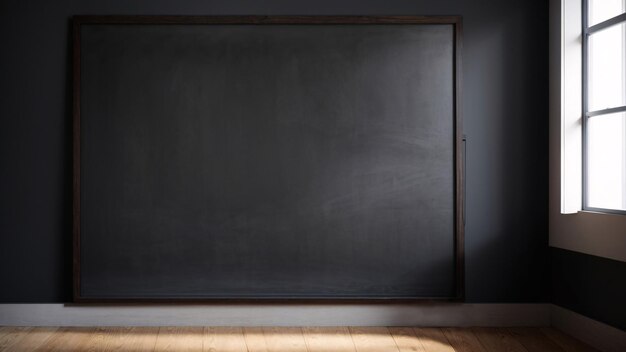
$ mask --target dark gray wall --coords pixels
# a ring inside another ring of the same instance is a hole
[[[197,0],[79,1],[34,1],[4,0],[0,3],[0,70],[1,116],[0,145],[0,302],[63,302],[71,299],[71,148],[70,46],[69,19],[76,14],[172,14],[205,15],[247,14],[272,15],[300,14],[311,15],[464,15],[463,87],[465,131],[468,136],[466,255],[466,295],[469,302],[510,302],[545,301],[547,297],[548,238],[547,233],[547,167],[548,97],[547,2],[541,1],[385,0],[329,0],[307,1],[277,0],[260,1],[252,0],[208,1]]]

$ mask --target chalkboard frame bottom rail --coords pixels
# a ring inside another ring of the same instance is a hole
[[[130,305],[147,305],[174,304],[178,305],[219,304],[240,304],[244,305],[253,304],[306,304],[317,305],[321,304],[328,305],[360,304],[365,303],[392,304],[423,303],[461,302],[461,298],[457,297],[357,297],[348,297],[344,298],[333,296],[324,298],[320,297],[251,297],[247,298],[237,297],[222,297],[182,298],[158,298],[154,297],[146,298],[109,298],[83,297],[74,297],[74,301],[65,303],[66,306],[89,306],[100,305],[107,306]]]

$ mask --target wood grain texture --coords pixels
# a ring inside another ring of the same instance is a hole
[[[560,346],[564,350],[570,352],[597,352],[597,350],[566,334],[553,328],[540,328],[541,332],[548,338]]]
[[[29,332],[32,329],[28,327],[4,327],[0,329],[0,350],[8,350],[12,346],[25,337]]]
[[[152,328],[148,327],[108,327],[103,330],[102,346],[104,351],[154,351],[155,346],[159,330],[157,327]]]
[[[409,327],[390,327],[389,330],[400,352],[426,352],[421,342],[414,332],[413,328]]]
[[[119,351],[156,351],[265,352],[481,352],[489,351],[553,352],[590,352],[597,351],[570,336],[551,328],[439,328],[383,327],[245,327],[62,327],[0,327],[0,351]]]
[[[454,348],[450,344],[447,338],[443,333],[441,329],[437,328],[415,328],[414,330],[417,337],[421,342],[423,347],[426,352],[454,352]]]
[[[498,328],[474,328],[473,331],[482,345],[483,345],[488,352],[527,352],[527,349],[508,332],[504,329]]]
[[[79,327],[63,327],[57,331],[34,351],[80,351],[84,350],[84,346],[89,342],[91,335],[96,333],[95,328]]]
[[[29,328],[23,332],[19,333],[20,337],[15,339],[9,344],[1,344],[0,351],[34,351],[41,347],[58,329],[57,327],[32,327],[34,328]]]
[[[204,352],[246,352],[248,351],[243,333],[243,329],[239,327],[206,327],[204,334]]]
[[[97,352],[106,351],[106,345],[111,336],[115,334],[115,329],[106,327],[97,327],[90,330],[82,332],[80,349],[84,351]]]
[[[278,328],[274,327],[272,328],[264,328],[263,331],[267,348],[269,352],[307,352],[306,344],[302,332],[301,328],[287,327]]]
[[[203,346],[204,329],[201,327],[161,327],[159,330],[154,351],[187,351],[191,352],[194,351],[202,352]]]
[[[509,328],[508,330],[516,340],[520,342],[528,351],[562,352],[565,352],[560,346],[551,340],[545,337],[545,335],[537,328],[520,327],[518,328]]]
[[[478,339],[473,332],[467,329],[459,328],[446,328],[441,329],[456,352],[486,352],[485,348],[482,345]]]
[[[387,327],[351,327],[350,330],[355,347],[357,352],[391,351],[399,351],[395,342]]]
[[[249,352],[267,352],[269,351],[266,343],[263,328],[257,327],[247,327],[243,329],[245,341]]]
[[[303,327],[303,335],[309,352],[355,352],[355,348],[349,329],[346,327]]]
[[[0,329],[0,347],[4,342],[5,337],[11,332],[11,328],[13,327],[9,327],[1,326]]]

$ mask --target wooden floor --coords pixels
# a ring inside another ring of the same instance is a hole
[[[91,328],[73,327],[0,327],[0,351],[202,351],[293,352],[342,351],[363,352],[411,351],[432,352],[454,352],[483,351],[490,352],[577,351],[595,351],[588,346],[552,328],[420,328],[398,327],[366,327],[250,328],[228,327],[105,327]]]

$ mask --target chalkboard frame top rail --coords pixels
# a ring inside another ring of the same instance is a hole
[[[406,16],[400,15],[378,16],[319,16],[315,15],[307,16],[281,15],[264,16],[254,15],[240,16],[236,15],[214,16],[174,15],[75,15],[72,20],[75,26],[82,24],[157,24],[161,25],[170,24],[285,24],[318,24],[322,25],[335,24],[444,24],[461,25],[463,16]]]
[[[73,43],[72,47],[73,117],[73,148],[72,152],[73,166],[73,203],[72,207],[73,215],[72,233],[73,239],[73,299],[69,306],[94,305],[146,305],[171,304],[186,305],[209,304],[306,304],[310,305],[325,304],[408,304],[412,303],[435,304],[442,302],[463,302],[465,298],[464,234],[465,230],[465,156],[462,117],[462,15],[438,16],[388,15],[381,16],[359,15],[217,15],[206,16],[186,15],[74,15],[72,19],[72,29]],[[454,99],[453,103],[454,119],[454,199],[455,295],[448,297],[386,297],[370,296],[358,297],[354,296],[310,297],[231,297],[173,298],[169,297],[131,298],[84,297],[81,293],[80,271],[80,183],[80,116],[80,60],[81,56],[80,33],[82,24],[89,25],[212,25],[348,25],[404,25],[432,24],[452,25],[454,35],[453,54],[454,66],[453,71]]]

